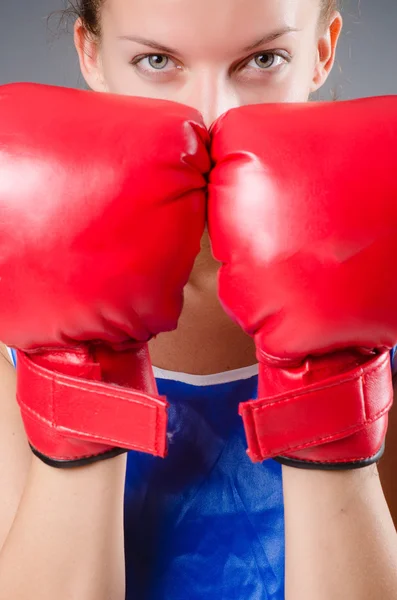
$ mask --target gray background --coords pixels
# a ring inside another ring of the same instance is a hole
[[[329,99],[333,97],[344,99],[374,95],[397,94],[397,0],[344,0],[342,10],[345,22],[344,31],[338,53],[338,60],[328,84],[321,92],[321,99]],[[83,86],[71,36],[65,33],[56,33],[57,27],[56,19],[52,19],[48,25],[47,18],[50,13],[63,7],[63,0],[0,0],[0,84],[15,81],[31,81],[76,87]]]

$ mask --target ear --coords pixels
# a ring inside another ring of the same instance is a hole
[[[77,19],[74,28],[74,42],[78,54],[81,72],[88,87],[95,91],[106,91],[106,87],[103,79],[100,54],[99,42],[91,33],[87,31],[82,22],[81,19]]]
[[[339,39],[343,24],[342,16],[339,12],[335,12],[332,16],[329,24],[325,31],[321,35],[318,40],[317,58],[311,89],[311,93],[317,91],[325,82],[334,64],[337,44]]]

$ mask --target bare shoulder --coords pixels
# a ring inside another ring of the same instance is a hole
[[[4,344],[0,342],[0,355],[6,359],[11,365],[13,364],[9,353],[7,348]]]
[[[0,498],[0,550],[16,512],[25,483],[31,460],[31,456],[18,406],[16,400],[16,372],[6,347],[1,343],[0,348],[0,487],[1,491]]]

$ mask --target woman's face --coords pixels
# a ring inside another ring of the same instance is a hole
[[[335,48],[341,26],[340,14],[333,15],[331,23],[320,23],[320,0],[105,0],[101,15],[101,40],[89,39],[79,21],[76,25],[75,38],[83,74],[89,86],[97,91],[173,100],[198,108],[208,124],[231,107],[256,103],[306,101],[309,95],[323,84],[333,64]]]

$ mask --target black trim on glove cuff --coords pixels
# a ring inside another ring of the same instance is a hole
[[[373,456],[363,460],[340,463],[337,462],[333,463],[327,463],[311,461],[312,462],[297,459],[280,456],[273,459],[282,465],[301,469],[312,470],[338,471],[342,471],[363,468],[369,466],[378,462],[384,454],[385,448],[385,444],[384,442],[378,453]]]
[[[29,445],[34,455],[47,465],[51,467],[66,469],[85,466],[104,460],[111,459],[128,451],[126,449],[116,448],[98,455],[71,460],[64,460],[51,458],[41,453],[30,444]]]

